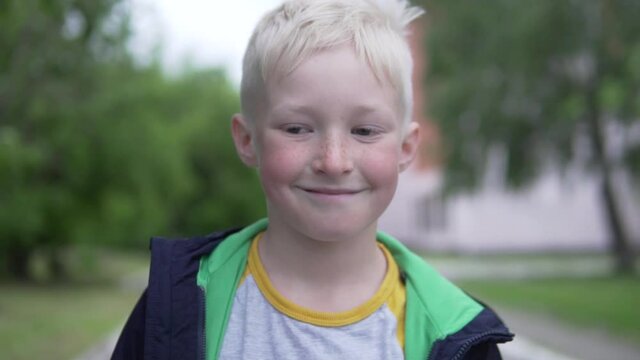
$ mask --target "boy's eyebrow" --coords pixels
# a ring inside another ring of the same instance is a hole
[[[373,105],[360,105],[355,107],[353,111],[354,114],[360,115],[364,115],[374,113],[374,114],[379,113],[385,114],[385,113],[389,112],[393,112],[393,109],[391,109],[385,106],[384,107],[378,106],[371,104]]]
[[[285,103],[277,106],[271,110],[271,116],[275,116],[275,118],[282,118],[293,115],[298,116],[311,117],[309,118],[315,117],[318,113],[313,107],[305,105],[291,104]]]
[[[273,111],[275,113],[279,113],[288,112],[306,114],[313,114],[315,111],[313,107],[311,106],[299,104],[285,103],[286,104],[281,104],[276,107]]]

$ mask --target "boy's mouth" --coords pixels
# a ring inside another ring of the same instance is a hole
[[[300,187],[300,189],[306,192],[314,194],[325,195],[351,195],[356,194],[360,192],[360,190],[349,189],[335,188],[312,188]]]

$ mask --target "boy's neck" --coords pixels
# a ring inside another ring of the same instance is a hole
[[[286,298],[298,305],[318,311],[331,312],[339,312],[352,309],[370,299],[376,292],[382,282],[387,269],[386,260],[376,241],[376,229],[374,224],[366,231],[353,238],[328,241],[312,239],[297,231],[271,222],[259,245],[260,258],[274,287]]]

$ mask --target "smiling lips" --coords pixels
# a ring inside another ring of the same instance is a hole
[[[337,188],[314,188],[300,187],[300,189],[308,193],[318,195],[332,197],[338,197],[357,194],[362,190],[343,189]]]

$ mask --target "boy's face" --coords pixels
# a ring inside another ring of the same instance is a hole
[[[375,232],[378,218],[388,205],[395,191],[399,172],[406,168],[415,154],[418,141],[418,125],[411,122],[404,133],[396,93],[390,84],[378,82],[370,68],[358,58],[351,47],[342,46],[320,52],[310,57],[288,75],[274,77],[267,85],[267,104],[259,119],[251,126],[239,115],[233,118],[233,134],[239,154],[246,164],[258,167],[263,188],[266,194],[270,227],[279,227],[280,231],[300,234],[316,240],[337,241]]]

